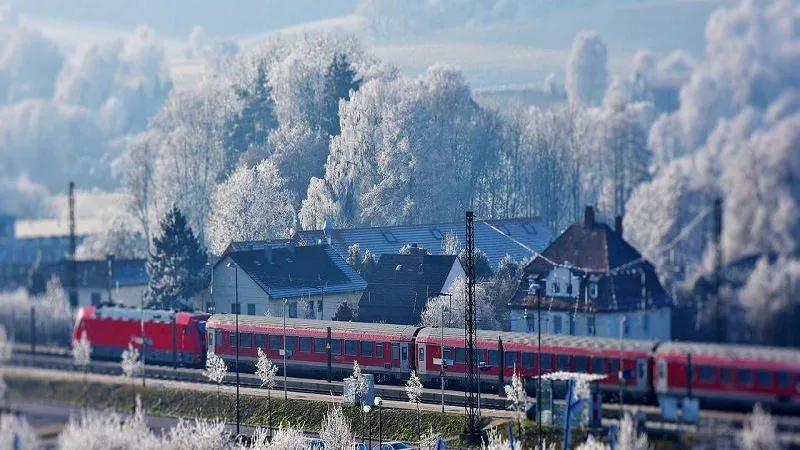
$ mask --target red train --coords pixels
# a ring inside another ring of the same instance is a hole
[[[756,402],[787,410],[800,411],[800,350],[757,347],[544,335],[541,346],[541,373],[561,371],[594,373],[607,375],[599,387],[610,396],[620,391],[619,373],[623,374],[623,388],[626,396],[652,401],[659,395],[683,396],[690,392],[706,405],[750,407]],[[438,383],[442,357],[446,362],[445,375],[451,387],[463,382],[466,357],[463,330],[439,328],[379,324],[287,319],[285,330],[282,318],[239,315],[240,363],[251,367],[255,362],[258,346],[272,359],[281,361],[284,335],[288,352],[287,369],[291,374],[341,378],[351,373],[353,361],[357,360],[365,372],[374,374],[378,379],[400,381],[406,379],[410,370],[414,370],[427,382]],[[476,343],[482,385],[498,385],[501,373],[507,381],[515,370],[525,378],[538,375],[538,344],[536,335],[493,331],[478,331]],[[235,315],[215,315],[206,322],[209,346],[231,364],[234,360],[237,337],[235,333]]]
[[[73,333],[73,339],[79,339],[84,330],[92,346],[92,357],[100,359],[118,359],[131,342],[141,350],[142,322],[144,323],[145,360],[149,363],[175,364],[183,366],[200,367],[204,365],[207,346],[205,326],[208,314],[125,308],[121,307],[102,306],[79,308]]]

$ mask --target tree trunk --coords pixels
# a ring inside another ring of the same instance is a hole
[[[418,445],[422,446],[421,445],[421,429],[420,412],[419,401],[416,402],[417,409],[416,413],[417,425],[416,423],[417,439]]]
[[[216,409],[216,413],[218,420],[220,417],[220,413],[219,415],[220,407],[220,384],[218,383],[217,392]]]
[[[271,388],[268,392],[268,419],[269,437],[271,443],[273,431],[272,430],[272,426],[271,405]]]

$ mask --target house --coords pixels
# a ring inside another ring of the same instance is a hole
[[[211,301],[206,302],[204,310],[213,313],[236,313],[235,299],[238,293],[240,314],[282,316],[286,307],[286,317],[331,320],[340,305],[346,302],[355,310],[367,283],[353,270],[339,254],[326,244],[298,246],[291,241],[272,241],[249,246],[247,250],[240,250],[242,243],[232,243],[212,268],[212,278]]]
[[[617,218],[615,230],[595,220],[594,208],[587,206],[583,221],[573,224],[537,257],[526,266],[520,285],[508,304],[512,331],[536,332],[540,324],[544,334],[558,334],[651,339],[669,339],[671,335],[672,301],[663,288],[652,265],[644,259],[638,251],[622,238],[621,218]],[[541,319],[536,313],[541,310]]]
[[[336,229],[327,224],[324,230],[298,231],[296,238],[300,243],[328,243],[341,255],[346,257],[349,246],[359,243],[362,254],[369,250],[378,259],[386,254],[396,254],[403,245],[415,243],[433,254],[441,253],[443,239],[447,233],[454,233],[458,238],[463,249],[466,242],[464,222],[453,222],[425,225],[410,225],[364,228]],[[532,250],[540,252],[553,240],[553,233],[540,217],[498,220],[476,220],[474,224],[475,242],[476,248],[485,253],[494,270],[507,253],[517,262],[532,256]]]
[[[383,254],[376,266],[367,279],[367,287],[359,302],[359,321],[410,325],[420,323],[420,315],[428,299],[449,292],[454,281],[465,274],[458,257],[454,255],[432,255],[425,249],[412,243],[409,254]]]
[[[141,305],[144,296],[148,290],[149,278],[146,268],[146,259],[116,259],[110,257],[102,260],[81,260],[75,262],[75,271],[77,290],[77,297],[72,306],[98,305],[108,303],[120,304],[130,307],[137,307]],[[66,259],[57,263],[46,266],[39,270],[36,277],[43,283],[55,277],[64,286],[69,286],[69,263]]]

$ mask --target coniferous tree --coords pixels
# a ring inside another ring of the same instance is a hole
[[[226,167],[232,171],[238,163],[240,158],[244,156],[252,166],[269,155],[265,153],[257,156],[250,153],[264,152],[270,132],[278,126],[278,121],[275,110],[275,104],[268,78],[267,68],[262,64],[257,69],[256,76],[250,86],[236,86],[234,90],[236,95],[243,103],[242,110],[228,121],[228,135],[226,141]]]
[[[160,223],[160,236],[154,237],[147,261],[147,269],[150,280],[148,293],[150,301],[159,307],[170,308],[185,308],[187,303],[191,296],[203,288],[204,278],[203,269],[207,260],[207,255],[191,228],[188,224],[185,217],[177,207],[173,207],[165,216]]]
[[[324,108],[321,127],[322,126],[324,132],[331,136],[335,136],[340,134],[339,110],[339,102],[341,98],[348,102],[350,98],[350,91],[357,92],[361,84],[361,80],[357,77],[357,73],[351,65],[346,55],[338,52],[334,57],[325,75],[325,91]]]

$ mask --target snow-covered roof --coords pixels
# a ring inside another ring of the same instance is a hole
[[[35,220],[16,220],[14,226],[14,234],[16,239],[28,239],[52,237],[61,237],[69,235],[69,221],[60,219],[37,219]],[[82,218],[76,221],[76,235],[88,235],[100,233],[104,228],[104,221],[97,219]]]

